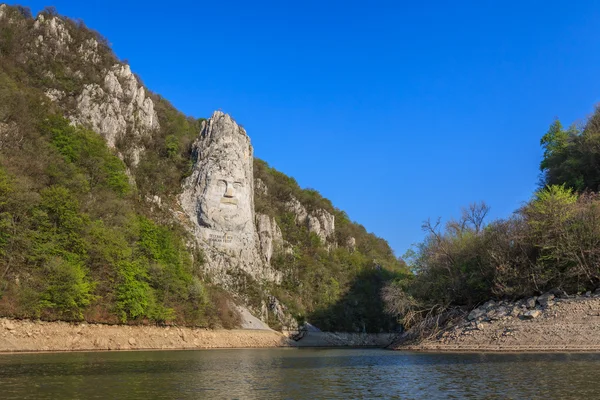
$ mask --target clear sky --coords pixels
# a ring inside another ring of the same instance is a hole
[[[189,116],[207,117],[217,108],[231,114],[249,133],[258,156],[281,171],[296,178],[301,186],[315,188],[367,229],[388,240],[398,255],[423,238],[421,222],[429,217],[451,218],[468,202],[484,200],[492,207],[492,217],[506,217],[530,197],[538,182],[541,152],[538,141],[556,116],[568,125],[589,115],[600,98],[600,4],[596,1],[368,1],[169,1],[22,1],[36,13],[49,4],[55,6],[60,14],[83,19],[86,25],[106,36],[119,58],[126,59],[150,89],[160,94]]]

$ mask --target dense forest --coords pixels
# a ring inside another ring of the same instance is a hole
[[[86,84],[102,83],[107,70],[123,63],[114,56],[106,39],[80,22],[59,16],[52,7],[41,12],[46,21],[59,20],[61,30],[52,25],[57,38],[68,37],[69,52],[61,42],[39,37],[35,19],[26,7],[4,7],[0,19],[0,316],[116,323],[164,323],[233,328],[239,321],[232,303],[242,301],[256,309],[274,295],[298,321],[308,321],[326,330],[379,332],[396,328],[396,317],[386,313],[380,293],[385,284],[407,275],[403,262],[396,258],[386,241],[367,232],[314,190],[300,189],[295,180],[255,159],[254,173],[268,188],[268,192],[256,191],[256,211],[276,218],[289,249],[275,252],[272,265],[284,274],[282,285],[255,282],[244,276],[237,292],[229,294],[204,275],[202,251],[190,244],[189,234],[173,214],[182,180],[192,172],[191,145],[198,135],[203,120],[183,115],[162,97],[147,90],[159,119],[160,128],[143,137],[127,133],[111,149],[99,134],[83,124],[72,123],[76,100]],[[336,216],[335,238],[327,244],[292,217],[283,205],[293,196],[308,210],[323,209]],[[135,160],[133,148],[144,150]],[[61,98],[51,100],[53,93],[60,93]],[[279,321],[268,321],[277,328]],[[93,44],[93,53],[85,50]]]
[[[433,315],[438,315],[457,307],[473,307],[490,299],[515,299],[548,291],[578,293],[593,290],[600,284],[600,151],[600,107],[594,112],[581,127],[571,126],[566,130],[557,119],[540,141],[544,152],[540,167],[541,173],[540,186],[529,201],[508,218],[487,222],[485,218],[489,210],[485,203],[474,203],[462,210],[461,218],[441,225],[439,221],[427,221],[422,225],[427,237],[404,257],[413,273],[409,279],[396,281],[384,289],[388,310],[398,315],[407,327]]]

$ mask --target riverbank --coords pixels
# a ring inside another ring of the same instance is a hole
[[[293,341],[273,330],[252,330],[248,329],[226,330],[211,330],[198,328],[178,327],[136,326],[57,322],[51,322],[0,318],[0,352],[72,351],[119,350],[163,349],[253,348],[289,347],[294,345]]]
[[[35,320],[18,320],[0,317],[0,353],[25,352],[97,351],[116,350],[169,350],[192,349],[231,348],[319,347],[386,347],[393,341],[395,334],[340,333],[326,332],[307,332],[301,339],[296,341],[281,333],[270,329],[257,329],[211,330],[203,328],[114,325],[39,321]]]
[[[600,352],[600,295],[574,296],[564,296],[559,299],[548,293],[541,296],[522,300],[517,302],[496,302],[490,301],[466,315],[450,322],[444,327],[421,341],[413,340],[408,333],[399,338],[390,348],[398,350],[441,352]]]

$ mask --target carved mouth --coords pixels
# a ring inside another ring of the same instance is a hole
[[[237,199],[233,198],[222,197],[220,201],[222,204],[226,204],[237,205],[238,203]]]

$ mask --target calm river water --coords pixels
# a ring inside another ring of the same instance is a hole
[[[600,354],[425,354],[366,349],[258,349],[252,350],[149,351],[140,352],[27,354],[0,355],[0,399],[263,399],[433,399],[437,398],[546,399],[600,398]]]

